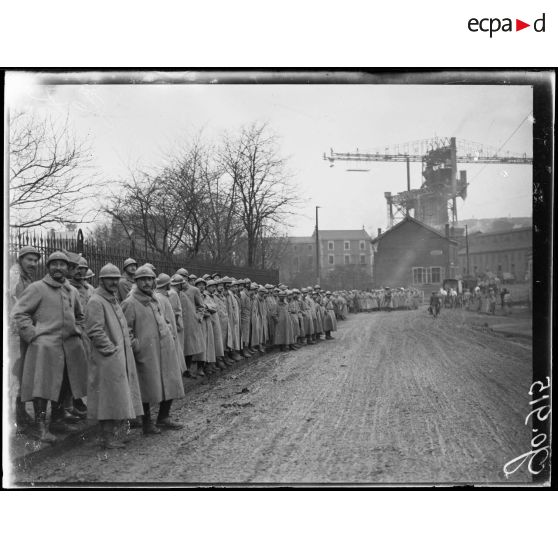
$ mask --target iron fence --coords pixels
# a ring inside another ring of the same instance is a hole
[[[132,241],[128,248],[120,246],[112,246],[108,243],[85,237],[80,228],[75,235],[61,234],[46,234],[36,231],[10,229],[8,245],[9,265],[15,263],[19,250],[24,246],[34,246],[42,255],[37,272],[37,278],[43,277],[46,273],[46,259],[52,252],[62,249],[81,254],[87,261],[90,268],[97,274],[101,267],[108,263],[112,263],[122,270],[123,262],[130,257],[135,258],[139,265],[149,262],[155,266],[157,273],[165,273],[172,275],[178,268],[186,268],[189,272],[199,276],[205,274],[218,273],[223,276],[227,275],[238,279],[247,277],[255,282],[263,284],[268,283],[275,284],[279,283],[279,273],[277,269],[262,269],[224,264],[220,264],[198,259],[188,259],[183,256],[165,255],[140,249]],[[93,284],[97,284],[94,277]]]

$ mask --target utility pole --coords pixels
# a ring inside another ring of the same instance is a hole
[[[316,248],[316,274],[317,280],[316,284],[320,284],[320,259],[319,238],[318,215],[318,210],[321,206],[316,206],[316,219],[315,226]]]
[[[468,228],[466,223],[465,226],[465,230],[466,250],[466,267],[467,275],[469,278],[470,272],[469,251],[468,232]]]

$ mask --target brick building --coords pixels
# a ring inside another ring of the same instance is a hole
[[[458,242],[449,238],[449,226],[445,230],[445,235],[435,229],[409,216],[408,216],[397,224],[377,237],[372,242],[375,251],[373,281],[375,287],[387,286],[394,287],[402,287],[413,286],[422,290],[434,290],[440,287],[445,278],[452,278],[456,276],[458,271]]]

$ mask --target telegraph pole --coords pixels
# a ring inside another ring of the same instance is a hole
[[[316,274],[317,280],[316,284],[320,284],[320,259],[319,238],[318,215],[318,210],[321,206],[316,206],[315,228],[316,248]]]
[[[468,228],[466,223],[465,226],[465,230],[466,250],[466,265],[467,275],[469,278],[470,273],[469,252],[468,232]]]

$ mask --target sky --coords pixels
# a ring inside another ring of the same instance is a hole
[[[7,105],[63,118],[68,117],[72,129],[91,143],[96,167],[106,179],[116,181],[127,176],[131,167],[159,167],[167,154],[183,141],[200,134],[208,142],[218,142],[223,133],[253,122],[266,122],[279,138],[280,151],[287,160],[301,202],[284,232],[297,236],[312,235],[315,219],[315,206],[319,206],[319,229],[367,229],[374,237],[378,228],[387,228],[387,212],[384,191],[395,193],[406,189],[406,168],[404,163],[378,162],[359,166],[364,172],[346,172],[356,164],[338,162],[332,167],[322,156],[332,148],[339,152],[377,150],[383,152],[384,147],[434,137],[452,137],[497,147],[507,142],[502,150],[532,156],[532,90],[531,86],[308,84],[257,85],[191,84],[125,84],[39,85],[27,76],[7,76]],[[457,167],[467,171],[469,184],[467,201],[458,200],[459,219],[531,216],[532,170],[531,165],[492,165],[470,164]],[[411,164],[411,187],[416,188],[421,184],[421,164]],[[107,193],[100,192],[99,204]]]

